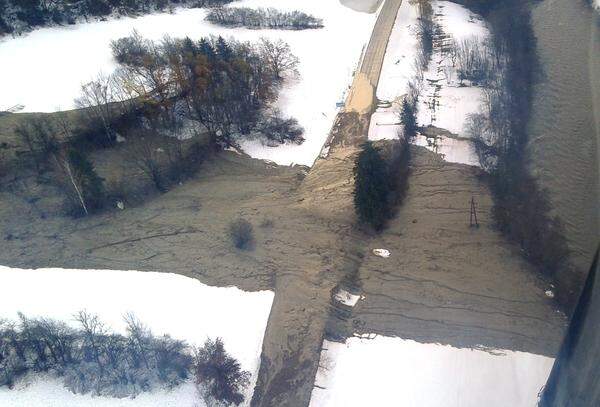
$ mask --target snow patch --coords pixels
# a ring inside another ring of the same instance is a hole
[[[379,108],[372,114],[368,134],[368,139],[372,141],[383,140],[391,140],[398,139],[402,133],[402,126],[400,122],[399,110],[396,106],[389,108]]]
[[[460,139],[440,136],[434,137],[427,137],[421,134],[418,134],[413,141],[413,144],[424,147],[433,152],[441,156],[446,162],[458,163],[476,166],[480,165],[471,143],[468,139]]]
[[[546,381],[554,360],[547,357],[520,352],[504,351],[492,353],[480,350],[462,349],[435,344],[424,344],[399,338],[371,336],[368,338],[350,338],[344,343],[324,341],[323,349],[310,404],[314,407],[394,406],[445,407],[530,407],[536,405],[538,393]]]
[[[373,252],[374,255],[380,257],[384,258],[388,258],[390,255],[390,251],[386,249],[374,249]]]
[[[354,307],[357,303],[361,297],[360,295],[352,294],[347,291],[343,289],[340,289],[334,296],[335,300],[345,305],[352,307]]]

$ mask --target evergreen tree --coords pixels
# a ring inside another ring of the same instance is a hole
[[[403,125],[404,133],[405,138],[409,141],[416,136],[417,127],[416,118],[415,106],[411,103],[409,103],[406,99],[402,101],[402,106],[400,114],[401,121]]]
[[[233,51],[230,46],[227,42],[223,37],[219,36],[216,42],[216,49],[217,53],[222,60],[229,62],[233,56]]]
[[[214,60],[215,54],[216,56],[215,51],[213,47],[210,43],[206,38],[202,38],[199,42],[198,49],[200,54],[202,54],[206,56],[210,61]]]
[[[387,166],[377,149],[373,146],[371,142],[367,142],[362,145],[362,150],[359,155],[355,164],[354,171],[355,180],[354,197],[354,202],[355,210],[360,220],[369,224],[376,230],[380,230],[383,228],[385,221],[391,214],[391,207],[388,201],[388,196],[391,190]]]
[[[67,159],[72,169],[73,177],[77,183],[88,210],[92,211],[98,209],[102,206],[104,198],[104,192],[103,180],[97,174],[92,164],[84,154],[74,149],[70,149],[67,155]]]

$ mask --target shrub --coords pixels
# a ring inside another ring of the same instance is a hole
[[[207,340],[203,347],[195,351],[194,364],[194,370],[197,382],[208,405],[210,405],[210,400],[214,400],[225,405],[239,405],[245,400],[242,391],[249,385],[250,373],[242,370],[239,362],[227,354],[221,339],[217,338],[216,340]]]
[[[251,248],[253,243],[253,226],[246,220],[241,218],[232,222],[229,226],[229,236],[232,242],[237,249],[247,250]]]
[[[383,228],[385,221],[391,214],[391,206],[388,201],[388,195],[391,190],[387,166],[380,153],[371,142],[367,142],[362,145],[362,150],[359,154],[355,164],[354,171],[355,182],[354,193],[354,203],[355,209],[360,221],[370,224],[376,230],[380,230]]]
[[[404,132],[404,137],[408,142],[416,136],[417,128],[417,122],[416,118],[415,105],[404,99],[402,105],[400,115],[401,120]]]
[[[105,192],[103,183],[103,179],[98,176],[90,160],[81,152],[72,148],[68,153],[67,158],[73,169],[74,175],[78,181],[81,188],[81,193],[89,211],[93,211],[99,209],[103,206],[105,196]]]
[[[268,140],[272,140],[278,143],[292,142],[296,144],[300,144],[305,141],[302,136],[305,130],[299,125],[297,120],[293,118],[283,118],[278,110],[276,110],[270,115],[266,115],[258,124],[256,130],[263,134]]]

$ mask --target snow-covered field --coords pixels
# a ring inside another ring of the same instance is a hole
[[[5,388],[0,388],[0,405],[14,407],[203,407],[204,403],[198,398],[197,392],[193,383],[187,382],[170,391],[162,390],[142,393],[133,399],[129,398],[120,399],[104,397],[94,397],[90,395],[81,395],[72,393],[64,387],[59,379],[43,375],[30,376],[24,381],[17,384],[12,391]]]
[[[415,81],[417,73],[415,66],[418,45],[418,13],[417,6],[403,1],[388,46],[377,93],[378,100],[393,103],[379,107],[372,117],[369,132],[369,140],[392,139],[397,138],[400,128],[398,114],[400,106],[398,99],[407,94],[409,81]],[[435,47],[428,69],[423,74],[424,79],[420,86],[420,95],[418,107],[418,124],[422,126],[433,125],[447,130],[461,137],[465,137],[465,125],[468,115],[479,112],[482,105],[483,89],[475,86],[459,86],[456,71],[449,57],[439,47]],[[459,42],[465,39],[475,38],[482,42],[489,34],[484,22],[478,17],[462,6],[446,1],[432,1],[435,22],[440,25],[444,33]],[[434,139],[420,136],[414,142],[444,156],[445,161],[474,165],[478,165],[478,161],[468,140],[444,137]]]
[[[245,292],[233,287],[227,288],[209,287],[194,279],[174,274],[130,271],[106,271],[49,269],[33,270],[12,269],[0,266],[0,284],[2,291],[0,298],[0,318],[16,320],[19,311],[30,317],[48,317],[76,325],[72,315],[83,309],[96,315],[113,331],[125,334],[125,325],[122,318],[125,313],[131,312],[157,335],[168,334],[177,339],[185,340],[191,345],[202,345],[207,338],[221,337],[228,352],[239,361],[243,369],[250,371],[253,375],[247,396],[251,396],[259,365],[263,339],[273,299],[273,293],[269,291],[255,292]],[[15,392],[0,387],[0,406],[23,407],[34,406],[111,406],[151,407],[158,406],[200,406],[193,384],[187,383],[171,391],[157,391],[151,394],[143,394],[132,400],[127,399],[95,398],[88,395],[75,395],[64,389],[61,383],[54,379],[34,377],[31,385],[20,384],[21,389]]]
[[[505,351],[491,353],[479,350],[461,349],[435,344],[424,344],[398,338],[376,336],[372,339],[350,338],[345,344],[324,341],[320,365],[311,399],[311,407],[393,406],[414,407],[535,407],[538,393],[546,381],[553,363],[553,358],[519,352]]]
[[[357,12],[345,7],[337,0],[245,0],[238,2],[235,6],[262,7],[273,7],[283,10],[298,9],[324,19],[324,29],[297,31],[260,30],[220,27],[204,21],[205,9],[176,9],[173,14],[163,13],[139,17],[87,23],[63,27],[43,28],[17,38],[5,37],[0,43],[0,111],[22,103],[26,112],[47,112],[74,108],[74,98],[79,95],[81,84],[89,81],[101,71],[107,74],[116,68],[109,46],[110,41],[128,35],[135,29],[145,37],[157,40],[167,34],[172,37],[189,36],[194,39],[210,35],[231,36],[239,40],[256,40],[261,37],[282,38],[290,44],[293,51],[300,59],[300,78],[285,85],[277,105],[283,113],[297,118],[306,131],[304,144],[266,147],[257,142],[244,143],[244,149],[252,156],[271,160],[281,164],[296,163],[310,165],[317,156],[333,122],[336,112],[336,102],[343,100],[344,92],[350,84],[353,71],[359,59],[363,45],[368,41],[375,19],[375,15]]]
[[[464,136],[464,127],[468,115],[478,112],[482,104],[483,89],[475,86],[460,86],[456,72],[450,57],[447,53],[443,53],[440,47],[435,47],[428,69],[424,74],[424,83],[425,87],[420,99],[418,119],[420,125],[432,125],[446,129],[453,133]],[[434,21],[441,26],[444,33],[459,43],[464,40],[475,38],[482,41],[490,35],[483,20],[462,6],[448,1],[433,1],[432,5],[435,17]]]

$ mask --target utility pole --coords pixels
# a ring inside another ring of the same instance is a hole
[[[477,227],[478,229],[479,225],[477,215],[476,206],[475,201],[473,196],[472,196],[470,204],[470,227]]]

